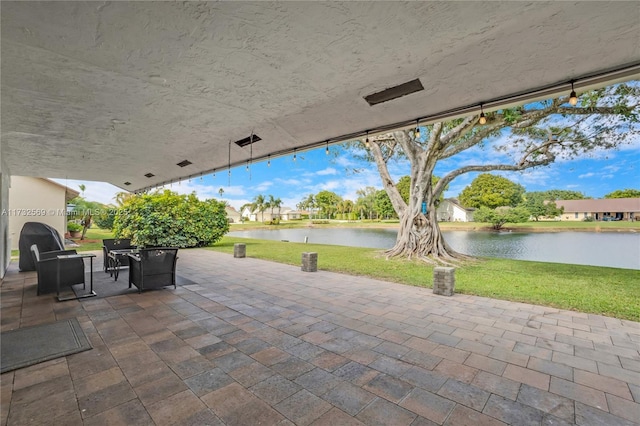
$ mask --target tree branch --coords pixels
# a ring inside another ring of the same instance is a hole
[[[537,166],[545,165],[550,163],[553,161],[553,157],[547,157],[542,160],[532,161],[522,161],[516,165],[505,165],[501,164],[489,165],[474,165],[466,166],[451,172],[439,180],[434,189],[434,198],[439,197],[446,186],[455,178],[465,173],[477,171],[491,171],[495,170],[508,171],[518,171]]]
[[[387,164],[384,160],[380,146],[377,141],[370,141],[370,150],[380,174],[383,185],[396,212],[399,216],[406,210],[407,206],[394,183],[388,170]]]

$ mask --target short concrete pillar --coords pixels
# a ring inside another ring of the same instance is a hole
[[[433,286],[433,293],[438,295],[451,296],[454,294],[455,286],[455,268],[451,267],[434,267]]]
[[[246,254],[246,245],[243,243],[235,243],[234,246],[234,258],[245,258]]]
[[[317,266],[318,252],[302,252],[302,265],[301,270],[305,272],[317,272]]]

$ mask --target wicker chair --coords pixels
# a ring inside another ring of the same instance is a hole
[[[140,249],[138,253],[128,255],[129,259],[129,289],[134,285],[138,288],[139,293],[144,289],[150,289],[159,288],[173,285],[176,289],[176,281],[175,276],[178,248],[148,248],[146,249]]]
[[[110,250],[129,249],[134,249],[137,247],[131,245],[131,239],[103,239],[103,267],[105,273],[109,271],[109,259],[108,255]],[[121,267],[129,265],[129,261],[128,257],[124,256],[121,258],[120,265]]]
[[[68,287],[77,284],[82,284],[86,287],[84,264],[83,260],[79,258],[73,259],[57,259],[57,256],[64,255],[77,254],[75,250],[67,250],[51,251],[40,253],[36,244],[33,244],[30,248],[36,268],[38,280],[37,289],[37,295],[54,292],[57,290],[58,266],[59,268],[60,284],[60,288]]]

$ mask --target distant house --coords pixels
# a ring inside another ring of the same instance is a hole
[[[306,216],[310,215],[308,211],[299,210],[287,209],[283,209],[281,215],[281,220],[285,221],[294,220],[298,220],[302,219],[302,216],[306,215]]]
[[[234,208],[230,206],[226,206],[225,208],[227,216],[229,223],[237,223],[241,222],[241,216],[239,212]]]
[[[558,200],[554,202],[558,208],[564,208],[560,220],[577,221],[581,221],[590,218],[597,221],[616,221],[620,220],[629,221],[640,220],[640,198],[620,198],[618,199],[596,199],[574,200]]]
[[[273,209],[273,216],[271,213],[271,209],[267,208],[263,213],[258,210],[253,210],[247,205],[241,212],[242,217],[249,221],[263,221],[267,222],[277,218],[284,221],[291,220],[300,219],[302,214],[308,214],[307,212],[294,210],[289,207],[282,207],[279,209]]]
[[[476,209],[470,208],[466,208],[461,205],[457,199],[453,198],[449,198],[442,201],[436,209],[437,220],[441,222],[449,221],[454,222],[473,222],[473,214]]]
[[[41,178],[17,176],[12,176],[9,191],[9,204],[10,208],[7,214],[9,218],[9,237],[11,241],[11,249],[18,249],[20,233],[24,224],[28,222],[41,222],[54,227],[63,237],[67,231],[67,202],[78,196],[79,192],[45,178]]]

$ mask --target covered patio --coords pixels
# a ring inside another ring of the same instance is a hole
[[[1,313],[2,331],[77,316],[94,349],[1,375],[2,423],[10,425],[30,424],[101,425],[106,424],[207,425],[311,425],[472,425],[526,424],[633,425],[640,412],[640,324],[595,315],[458,294],[450,298],[433,295],[431,290],[327,272],[305,273],[297,267],[192,248],[180,251],[179,273],[197,284],[124,296],[59,303],[52,296],[36,298],[35,273],[18,273],[13,264],[1,288]]]
[[[380,133],[493,110],[631,80],[640,76],[640,4],[636,2],[181,2],[1,2],[2,82],[1,89],[0,204],[7,209],[12,175],[104,181],[133,192],[284,155]],[[0,216],[1,325],[3,331],[77,316],[94,349],[1,375],[2,424],[158,424],[430,425],[535,424],[627,425],[640,417],[640,324],[599,316],[469,296],[437,297],[428,290],[326,272],[302,273],[299,268],[202,250],[181,250],[178,272],[198,284],[125,296],[59,303],[52,297],[36,297],[35,273],[18,273],[16,263],[9,263],[8,216]]]

